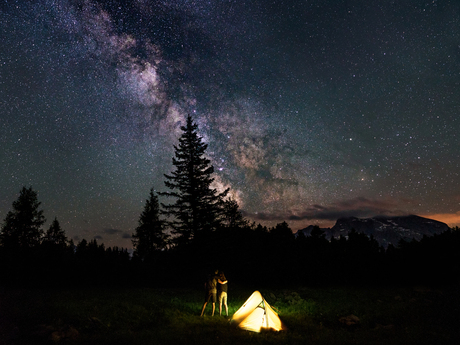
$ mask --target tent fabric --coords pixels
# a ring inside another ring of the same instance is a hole
[[[259,332],[263,329],[272,329],[278,331],[286,329],[279,318],[278,315],[264,299],[259,291],[255,291],[235,313],[232,318],[232,321],[237,323],[239,327],[250,331]]]

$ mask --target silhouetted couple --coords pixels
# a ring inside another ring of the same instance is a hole
[[[211,299],[212,301],[212,316],[214,316],[215,309],[215,305],[218,296],[219,302],[219,315],[223,314],[222,313],[222,304],[224,304],[227,317],[228,315],[227,296],[228,286],[227,284],[228,282],[223,272],[221,271],[215,270],[213,274],[208,275],[207,281],[205,283],[205,300],[201,312],[201,316],[203,316],[206,306]]]

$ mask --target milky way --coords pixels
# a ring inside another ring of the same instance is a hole
[[[11,1],[0,4],[0,103],[1,107],[0,146],[0,216],[3,221],[23,185],[36,189],[48,221],[57,217],[66,233],[75,240],[96,238],[108,245],[131,247],[130,239],[151,187],[164,192],[164,174],[172,171],[171,161],[184,118],[190,113],[197,123],[216,172],[216,188],[229,187],[248,219],[271,226],[285,220],[295,230],[311,224],[331,226],[338,217],[413,214],[435,218],[452,226],[460,224],[459,146],[460,114],[460,4],[454,1],[405,2],[359,1],[154,1],[44,1]]]

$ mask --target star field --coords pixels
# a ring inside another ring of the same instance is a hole
[[[3,221],[22,186],[32,186],[37,192],[48,221],[57,217],[68,236],[76,240],[97,238],[109,246],[131,247],[130,239],[151,187],[164,192],[164,173],[171,173],[173,150],[186,115],[190,113],[198,124],[216,172],[216,187],[229,187],[248,219],[271,226],[286,220],[294,231],[313,223],[330,227],[338,217],[413,214],[434,218],[452,226],[460,224],[459,145],[460,115],[460,4],[454,1],[411,1],[398,2],[364,1],[163,1],[45,1],[7,1],[0,5],[0,99],[1,110],[0,143],[0,216]]]

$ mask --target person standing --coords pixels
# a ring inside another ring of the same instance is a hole
[[[226,314],[227,317],[228,315],[227,297],[228,289],[228,282],[224,274],[225,273],[221,271],[217,280],[218,284],[219,307],[219,315],[223,314],[222,313],[222,305],[223,303],[225,308]]]
[[[201,315],[202,317],[203,315],[208,302],[212,299],[212,316],[214,316],[217,291],[217,284],[218,276],[217,278],[218,270],[217,270],[213,273],[215,274],[208,275],[208,278],[205,284],[205,300],[202,308]]]

